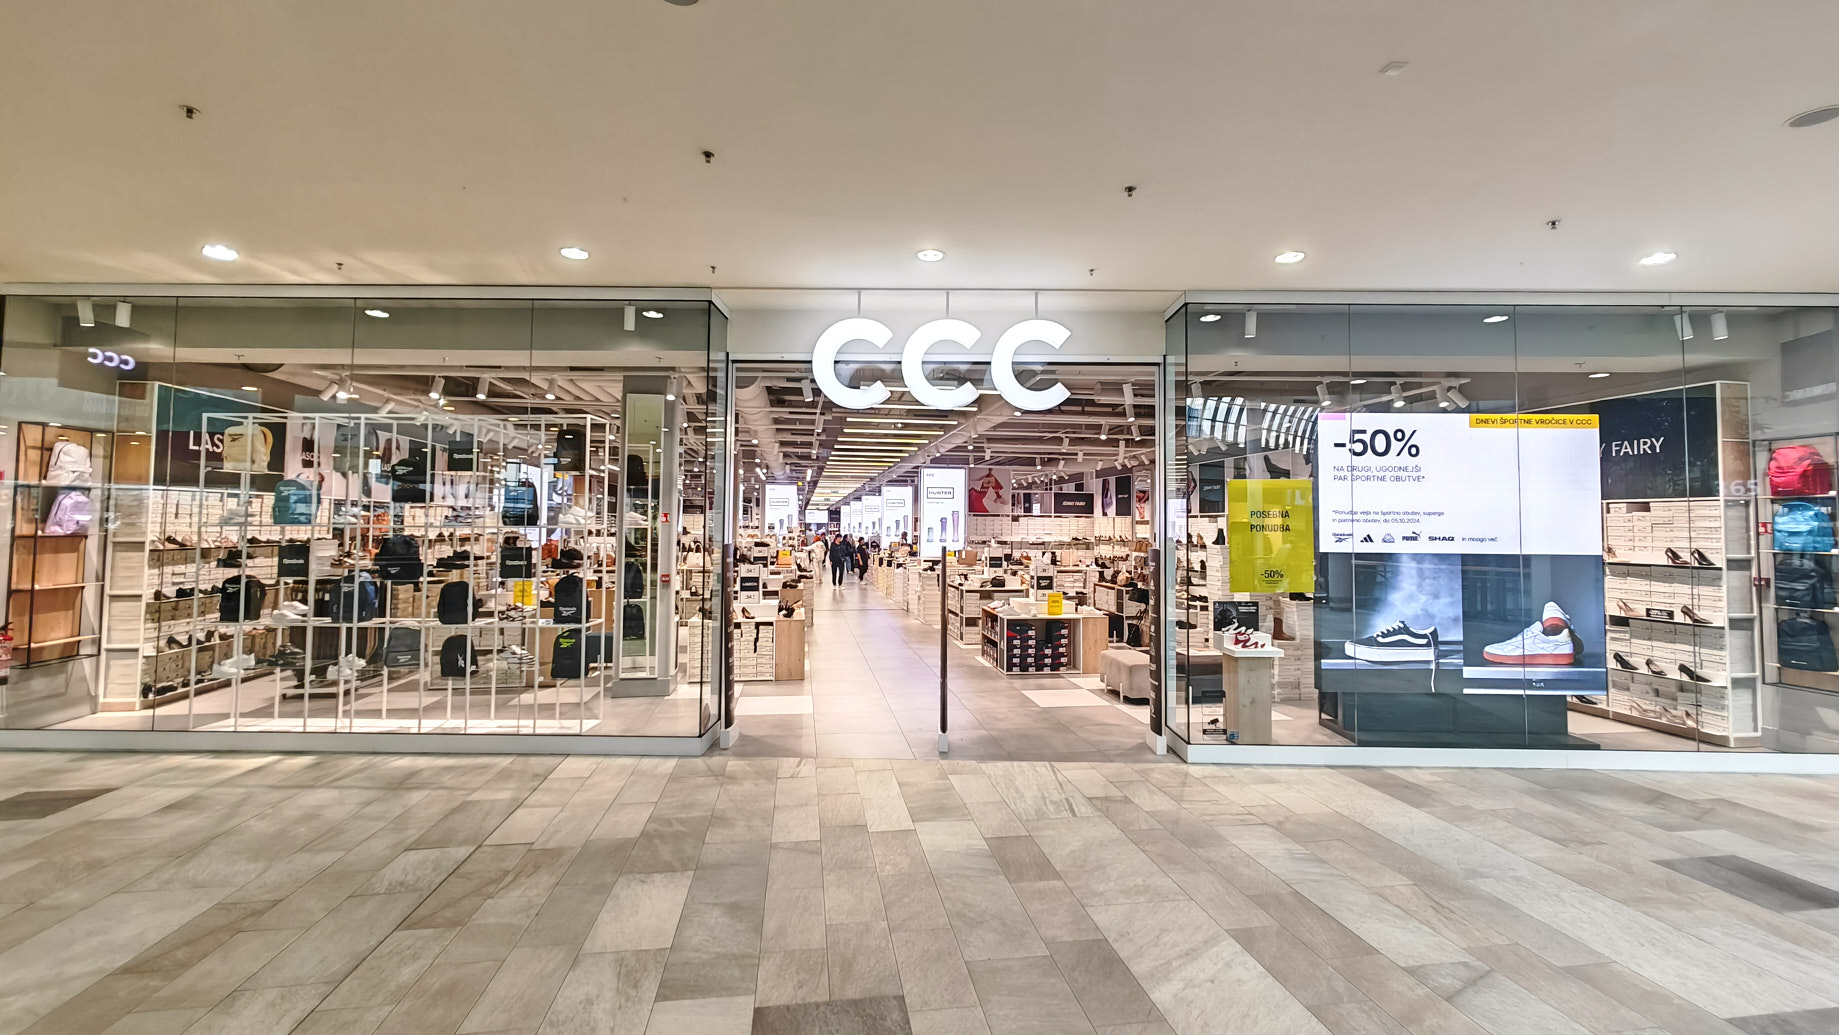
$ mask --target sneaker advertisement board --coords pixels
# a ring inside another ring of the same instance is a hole
[[[1427,702],[1409,717],[1365,707],[1367,725],[1400,723],[1427,733],[1497,732],[1510,738],[1533,722],[1530,706],[1488,695],[1545,695],[1560,710],[1563,696],[1599,696],[1607,693],[1598,418],[1590,414],[1491,415],[1487,414],[1321,414],[1318,537],[1320,574],[1315,643],[1318,687],[1327,694],[1459,694],[1442,705]]]

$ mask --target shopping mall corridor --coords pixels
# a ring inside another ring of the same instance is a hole
[[[738,734],[735,754],[834,757],[938,758],[940,632],[937,624],[926,625],[868,582],[849,574],[840,587],[826,574],[807,581],[810,613],[805,680],[745,683],[736,709]],[[979,659],[978,644],[948,644],[951,757],[973,759],[1081,761],[1151,761],[1156,758],[1146,745],[1148,707],[1123,703],[1104,692],[1097,676],[1003,676]]]
[[[1532,771],[1224,768],[1151,763],[805,759],[8,753],[1,755],[0,1033],[616,1033],[620,1035],[1154,1033],[1545,1035],[1692,1033],[1788,1035],[1839,1030],[1839,783],[1823,778]]]

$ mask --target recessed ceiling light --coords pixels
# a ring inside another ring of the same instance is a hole
[[[1501,323],[1506,321],[1510,318],[1506,315],[1497,315],[1486,316],[1482,322],[1489,324]]]
[[[364,314],[370,317],[377,318],[389,318],[390,313],[381,309],[372,308],[364,310]]]
[[[651,309],[643,310],[642,315],[647,318],[654,319],[661,319],[664,314],[660,311]]]
[[[1350,379],[1349,386],[1357,386],[1366,384],[1368,379],[1361,378]]]
[[[1280,264],[1294,264],[1303,260],[1306,256],[1305,252],[1294,250],[1279,253],[1274,257],[1274,261]]]
[[[1800,113],[1787,120],[1786,125],[1791,128],[1805,128],[1825,123],[1839,117],[1839,105],[1833,105],[1814,109]]]
[[[916,256],[919,260],[927,262],[939,262],[945,258],[945,254],[942,250],[931,248],[917,251]]]
[[[227,245],[215,243],[205,245],[201,249],[201,253],[204,257],[218,261],[233,261],[239,258],[237,250]]]
[[[259,391],[259,388],[255,386],[241,386],[241,390],[246,391],[252,392]]]
[[[571,260],[580,261],[590,258],[590,253],[579,247],[570,246],[559,249],[559,254],[563,257]]]
[[[1597,379],[1606,378],[1611,375],[1607,372],[1597,372],[1589,373],[1588,377],[1592,379]]]
[[[1677,253],[1670,251],[1661,250],[1642,257],[1637,261],[1640,266],[1656,266],[1668,264],[1678,259]]]
[[[1215,313],[1209,313],[1199,317],[1200,322],[1216,322],[1222,319],[1222,315]]]

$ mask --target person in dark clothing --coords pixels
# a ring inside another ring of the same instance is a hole
[[[833,576],[833,586],[842,584],[844,574],[852,565],[855,555],[855,551],[847,536],[839,536],[831,545],[829,555]]]
[[[856,547],[855,561],[859,581],[864,581],[869,562],[870,551],[866,540],[858,540]]]

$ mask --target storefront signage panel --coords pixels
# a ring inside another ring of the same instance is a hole
[[[1227,507],[1230,592],[1240,593],[1313,592],[1314,584],[1313,482],[1306,479],[1236,479],[1227,484]]]
[[[927,468],[921,470],[920,490],[921,526],[918,532],[922,558],[938,558],[945,549],[956,551],[964,549],[966,522],[966,472],[964,468]]]
[[[770,483],[765,486],[764,497],[764,525],[769,530],[780,533],[787,532],[795,526],[797,509],[797,487],[789,483]]]
[[[823,509],[807,508],[805,512],[805,524],[810,527],[819,527],[828,525],[828,511]]]
[[[881,380],[859,388],[846,387],[836,375],[836,359],[843,346],[861,340],[878,349],[887,346],[894,332],[883,322],[858,316],[835,322],[819,336],[812,355],[812,375],[824,396],[847,409],[867,409],[885,403],[892,393]],[[906,388],[921,405],[943,410],[972,405],[978,396],[976,385],[965,383],[946,389],[929,382],[923,369],[927,354],[934,346],[952,342],[968,350],[982,338],[982,331],[966,321],[948,318],[930,321],[917,328],[908,338],[901,352],[901,369]],[[1057,382],[1046,389],[1026,389],[1016,378],[1013,367],[1015,356],[1021,346],[1038,342],[1058,351],[1072,333],[1066,326],[1051,320],[1029,319],[1014,324],[999,336],[990,360],[991,377],[1003,399],[1019,410],[1042,411],[1054,408],[1071,396],[1068,388]]]
[[[863,501],[863,523],[865,534],[872,538],[879,538],[883,536],[882,523],[882,497],[878,494],[865,497]]]
[[[884,538],[892,540],[903,534],[910,534],[914,531],[912,500],[913,490],[911,486],[898,486],[885,488],[882,495]]]

